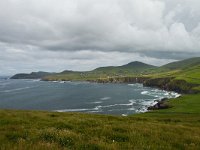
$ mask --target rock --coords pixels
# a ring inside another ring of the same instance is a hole
[[[153,106],[150,106],[146,109],[148,110],[152,110],[165,109],[170,108],[170,106],[166,103],[164,102],[169,99],[165,98],[161,99],[163,100],[158,101],[158,103]]]

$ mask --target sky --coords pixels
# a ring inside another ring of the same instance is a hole
[[[101,66],[122,65],[134,61],[139,61],[158,66],[174,61],[193,57],[200,56],[200,0],[0,0],[0,75],[10,75],[21,72],[43,71],[58,72],[65,70],[76,70],[83,71],[90,70]]]

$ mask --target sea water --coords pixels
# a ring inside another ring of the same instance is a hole
[[[139,113],[147,111],[147,107],[155,104],[156,100],[160,100],[163,98],[174,98],[180,96],[177,93],[160,90],[155,88],[145,87],[141,84],[109,84],[82,82],[56,82],[58,81],[51,82],[36,80],[20,80],[6,79],[2,78],[4,79],[0,79],[0,109],[9,109],[32,110],[42,110],[62,112],[82,112],[89,113],[108,114],[121,115],[125,116],[131,114]]]

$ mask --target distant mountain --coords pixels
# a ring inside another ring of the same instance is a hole
[[[125,65],[119,66],[112,66],[104,67],[100,67],[92,71],[100,72],[115,73],[121,73],[119,74],[128,73],[138,73],[147,71],[147,70],[156,68],[156,66],[146,64],[141,62],[136,61],[132,62],[131,62]]]
[[[160,68],[164,69],[173,70],[182,69],[186,69],[190,67],[193,67],[197,65],[200,65],[200,57],[196,57],[194,58],[186,59],[181,61],[173,62],[160,67]]]
[[[137,82],[142,83],[146,86],[158,87],[165,90],[170,90],[175,91],[181,93],[200,93],[200,57],[195,57],[197,58],[192,58],[180,61],[170,63],[160,67],[150,65],[137,61],[131,62],[125,65],[119,66],[114,66],[102,67],[95,69],[91,71],[76,71],[66,70],[62,72],[58,73],[38,72],[33,72],[29,74],[17,74],[10,78],[15,79],[41,79],[45,81],[86,81],[102,83],[135,83]]]
[[[183,78],[189,80],[195,79],[195,83],[196,82],[199,75],[200,61],[200,57],[195,57],[197,58],[192,58],[180,61],[170,63],[160,67],[158,67],[140,62],[138,61],[131,62],[127,64],[120,66],[116,66],[100,67],[95,69],[91,71],[76,71],[66,70],[62,72],[58,73],[38,72],[33,72],[29,74],[17,74],[10,78],[13,79],[34,79],[53,80],[76,80],[87,81],[85,80],[92,81],[100,78],[104,78],[127,77],[145,76],[146,75],[150,77],[151,76],[157,76],[161,77],[162,76],[166,76],[170,77],[175,76],[181,78]]]
[[[135,76],[147,74],[156,68],[158,67],[150,65],[141,62],[135,61],[121,66],[116,66],[100,67],[95,69],[91,71],[79,72],[81,71],[72,71],[68,70],[64,71],[63,72],[48,76],[43,78],[43,80],[80,80],[82,81],[89,80],[89,81],[98,79],[99,78],[118,77],[126,76],[130,76],[135,75]]]
[[[123,68],[136,69],[143,69],[156,68],[156,66],[151,65],[143,63],[144,62],[134,61],[135,62],[131,62],[125,65],[119,67]]]
[[[11,77],[11,79],[40,79],[46,76],[54,74],[52,73],[51,73],[39,71],[40,72],[33,72],[29,74],[23,73],[17,74]]]

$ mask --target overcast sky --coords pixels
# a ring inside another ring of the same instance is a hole
[[[200,0],[0,0],[0,75],[11,75],[20,72],[29,72],[42,70],[47,71],[80,70],[90,70],[100,66],[115,65],[121,65],[133,61],[140,61],[158,66],[173,61],[196,56],[200,56]]]

